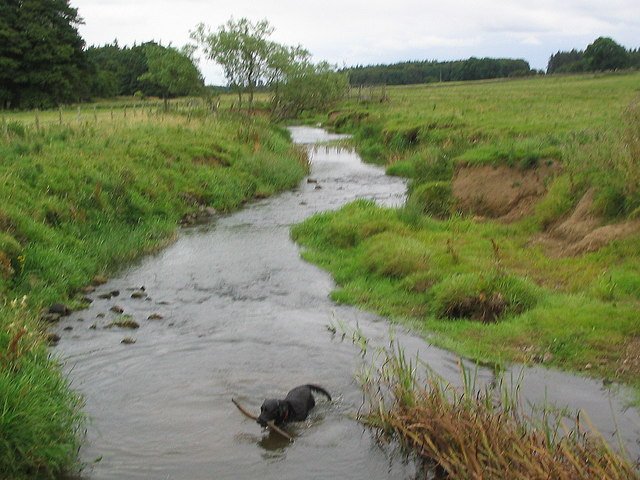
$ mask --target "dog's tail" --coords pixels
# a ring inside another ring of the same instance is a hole
[[[331,396],[327,390],[320,386],[312,384],[308,384],[307,387],[308,387],[313,391],[321,393],[327,397],[330,402],[332,400]]]

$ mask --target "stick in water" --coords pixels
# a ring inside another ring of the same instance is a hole
[[[274,431],[287,439],[291,442],[294,441],[292,437],[284,431],[275,425],[276,424],[272,421],[267,422],[267,426]],[[257,417],[253,415],[241,406],[236,400],[232,398],[232,401],[234,404],[244,415],[253,420],[257,420]]]

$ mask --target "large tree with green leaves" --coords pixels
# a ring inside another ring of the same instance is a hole
[[[0,107],[11,108],[46,107],[61,103],[80,100],[87,96],[90,71],[83,49],[85,41],[78,35],[77,27],[82,21],[76,8],[71,7],[68,0],[1,0],[0,5]]]
[[[257,87],[267,81],[269,74],[269,60],[276,45],[267,38],[273,33],[273,29],[266,20],[255,22],[242,18],[236,21],[232,17],[225,25],[221,25],[216,32],[212,33],[204,24],[200,23],[190,35],[203,49],[208,58],[214,61],[222,66],[227,80],[232,88],[238,95],[240,108],[242,104],[242,95],[245,91],[249,97],[249,109],[252,110],[254,93]]]
[[[295,117],[306,110],[319,110],[343,98],[350,88],[348,74],[336,71],[335,67],[325,62],[314,64],[306,62],[299,64],[294,64],[287,72],[272,101],[272,111],[277,118],[288,118]]]
[[[610,38],[606,37],[600,37],[587,47],[584,53],[584,59],[590,70],[602,71],[603,70],[614,70],[627,67],[629,63],[629,54],[627,50]]]
[[[214,33],[210,32],[204,24],[200,24],[191,34],[192,38],[197,41],[209,58],[222,65],[229,85],[237,92],[241,107],[243,92],[249,93],[249,110],[252,109],[254,91],[259,86],[271,89],[273,96],[271,104],[272,114],[278,117],[288,117],[297,115],[304,110],[320,108],[343,96],[348,89],[348,76],[336,72],[335,68],[324,62],[316,65],[312,63],[310,53],[300,46],[291,47],[267,40],[274,30],[266,20],[255,23],[243,18],[237,21],[231,19]]]
[[[143,83],[149,82],[157,86],[161,92],[161,96],[165,101],[165,111],[167,107],[167,101],[169,97],[189,95],[201,92],[204,86],[203,78],[194,63],[191,56],[193,52],[188,46],[181,51],[171,47],[165,47],[155,44],[148,44],[145,48],[148,71],[138,78]]]

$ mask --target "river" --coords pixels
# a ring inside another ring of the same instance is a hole
[[[183,229],[176,243],[126,268],[93,294],[94,301],[88,309],[71,314],[55,328],[61,339],[54,352],[62,358],[73,387],[85,396],[89,422],[81,457],[86,464],[82,478],[95,480],[120,479],[327,479],[344,478],[365,480],[415,478],[416,466],[392,448],[378,446],[371,433],[351,418],[363,405],[362,393],[353,375],[362,361],[357,348],[326,328],[337,323],[360,328],[372,347],[388,345],[390,321],[352,307],[335,305],[327,296],[335,285],[327,273],[300,259],[300,248],[289,239],[289,227],[320,211],[338,208],[355,199],[366,198],[391,207],[402,204],[406,185],[401,179],[386,176],[381,168],[362,163],[355,152],[313,144],[340,138],[317,128],[293,127],[293,140],[308,147],[312,166],[310,176],[293,191],[249,204],[239,212],[220,216],[205,225]],[[635,409],[625,408],[623,395],[615,395],[598,381],[538,368],[526,368],[522,388],[524,398],[535,403],[550,402],[583,409],[608,438],[617,432],[634,456],[639,452],[640,418]],[[333,393],[332,403],[319,399],[308,420],[290,427],[296,441],[289,443],[243,416],[230,401],[232,397],[256,414],[264,398],[283,397],[290,388],[304,383],[318,383]],[[415,354],[446,378],[459,379],[458,358],[395,326],[394,335],[411,356]],[[116,305],[141,326],[132,330],[107,325],[123,316],[110,310]],[[481,381],[490,381],[495,373],[482,367],[478,374]],[[144,286],[145,298],[131,298],[131,292]],[[118,291],[112,298],[98,298],[101,294]],[[121,343],[126,337],[136,343]],[[515,377],[521,367],[513,367]]]

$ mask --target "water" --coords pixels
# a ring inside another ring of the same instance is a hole
[[[352,328],[358,325],[373,346],[389,344],[389,322],[375,315],[332,303],[327,295],[335,286],[327,273],[301,260],[299,247],[289,239],[289,227],[317,212],[337,208],[357,198],[368,198],[384,205],[401,205],[406,185],[399,179],[385,176],[382,169],[362,163],[353,152],[311,144],[337,138],[319,129],[298,127],[291,129],[296,142],[309,145],[312,163],[311,182],[303,181],[295,191],[250,204],[240,212],[218,218],[210,224],[185,230],[176,243],[130,267],[96,291],[91,307],[64,320],[56,329],[62,338],[57,348],[75,388],[86,397],[86,412],[91,419],[81,455],[87,466],[82,475],[89,479],[336,479],[395,479],[416,477],[416,466],[393,449],[379,447],[370,433],[350,417],[363,405],[362,393],[353,376],[361,361],[356,348],[326,328],[338,321]],[[639,416],[596,381],[537,368],[526,370],[523,393],[534,402],[549,401],[584,409],[608,437],[617,430],[611,414],[615,412],[621,436],[635,455],[638,450]],[[296,439],[290,444],[243,416],[230,401],[234,398],[255,414],[266,397],[283,397],[290,388],[305,383],[320,383],[332,393],[334,402],[318,401],[308,420],[290,428]],[[416,353],[446,378],[459,379],[458,358],[397,327],[398,342],[412,355]],[[109,309],[116,304],[141,325],[136,331],[106,326],[120,317]],[[132,289],[145,286],[146,299],[131,299]],[[481,368],[480,381],[491,381],[494,372]],[[110,299],[97,299],[98,294],[115,290],[121,293]],[[126,336],[135,339],[135,344],[120,343]],[[155,313],[163,318],[147,319]]]

